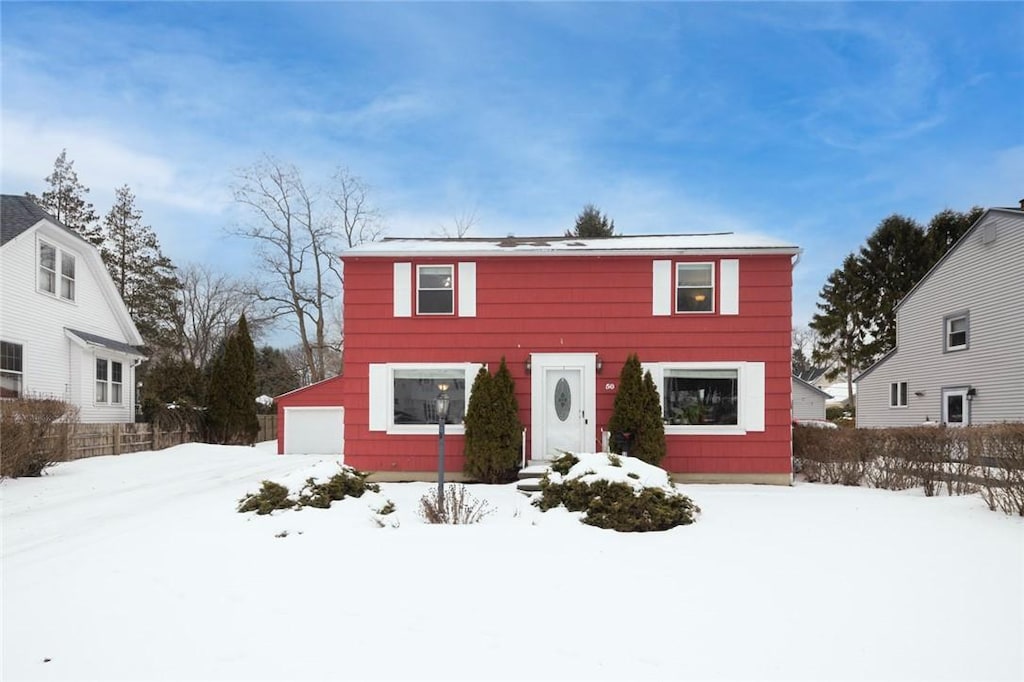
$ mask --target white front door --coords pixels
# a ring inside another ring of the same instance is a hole
[[[967,397],[968,388],[957,388],[955,389],[943,389],[942,394],[942,420],[943,424],[953,427],[961,427],[970,424],[970,417],[969,410],[970,404]]]
[[[596,445],[596,421],[594,417],[596,396],[596,353],[533,353],[531,357],[531,460],[548,460],[558,457],[561,452],[593,452]]]
[[[584,445],[584,415],[582,399],[582,368],[545,369],[544,386],[545,459],[553,459],[563,452],[582,452]]]

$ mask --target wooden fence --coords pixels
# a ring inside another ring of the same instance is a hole
[[[118,455],[142,451],[162,449],[185,443],[201,441],[202,434],[197,431],[185,428],[169,430],[162,430],[152,424],[144,423],[127,423],[101,424],[87,423],[75,425],[73,432],[67,437],[66,460],[74,460],[99,456]],[[277,425],[276,414],[258,415],[260,429],[256,441],[275,440],[277,436]],[[55,432],[53,438],[60,438],[64,435]]]

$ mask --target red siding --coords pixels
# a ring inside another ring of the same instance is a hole
[[[616,382],[627,355],[636,351],[643,362],[726,361],[757,361],[766,363],[765,431],[739,436],[669,435],[664,468],[677,473],[787,473],[791,470],[790,395],[791,264],[788,255],[739,256],[740,315],[694,314],[654,317],[652,309],[652,256],[623,256],[424,258],[345,257],[345,379],[297,392],[278,401],[282,405],[343,404],[345,408],[346,462],[360,469],[378,471],[429,471],[436,468],[436,436],[400,436],[368,431],[368,364],[390,362],[486,362],[494,369],[503,355],[514,378],[523,424],[530,425],[530,379],[524,368],[530,352],[599,353],[604,368],[597,378],[598,435],[610,417],[615,392],[603,390],[606,382]],[[473,260],[477,268],[477,316],[392,317],[393,262],[451,263]],[[447,469],[458,472],[463,466],[461,435],[447,439]],[[703,262],[719,258],[673,258]]]

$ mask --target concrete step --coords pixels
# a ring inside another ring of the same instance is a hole
[[[541,478],[550,471],[550,467],[545,463],[531,463],[519,470],[518,475],[519,479]]]
[[[540,491],[540,484],[541,478],[524,478],[517,482],[517,490],[522,493],[528,495]]]

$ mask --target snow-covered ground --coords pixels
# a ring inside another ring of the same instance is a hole
[[[267,478],[297,487],[309,475],[328,476],[338,468],[331,458],[274,455],[270,443],[251,448],[198,445],[60,464],[41,479],[8,480],[0,484],[2,511],[2,676],[4,680],[605,679],[1021,680],[1024,672],[1024,520],[988,511],[979,498],[925,498],[919,493],[800,484],[791,488],[730,485],[682,486],[704,511],[697,523],[662,533],[624,534],[585,526],[564,509],[541,513],[511,486],[470,486],[472,495],[488,500],[495,511],[473,526],[426,526],[417,515],[419,499],[433,484],[383,484],[381,494],[346,500],[327,510],[286,511],[263,517],[235,512],[237,501]],[[381,528],[373,519],[387,497],[398,507]]]

